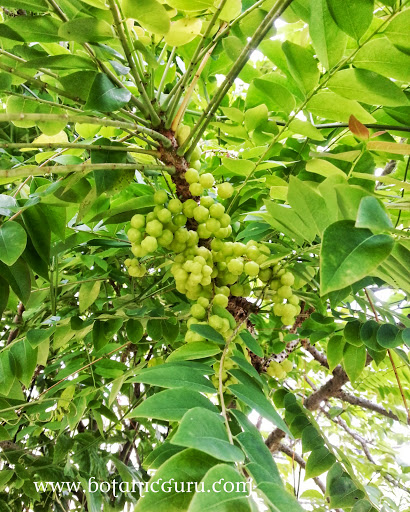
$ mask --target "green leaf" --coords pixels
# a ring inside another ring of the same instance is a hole
[[[332,465],[336,462],[335,456],[324,446],[314,449],[310,455],[306,463],[305,474],[305,480],[316,477],[329,470]]]
[[[171,443],[189,448],[193,448],[206,453],[219,460],[230,462],[244,462],[244,456],[241,450],[230,443],[222,417],[204,408],[197,407],[186,412],[182,419],[176,434],[171,438]]]
[[[354,65],[359,68],[367,69],[375,72],[387,77],[407,82],[410,81],[410,56],[400,51],[392,44],[388,38],[384,37],[371,40],[364,45],[357,53],[354,59]]]
[[[264,469],[269,478],[269,481],[282,486],[282,483],[277,466],[269,450],[259,433],[245,431],[240,433],[236,436],[236,440],[238,441],[250,462],[255,464]]]
[[[136,19],[141,26],[146,30],[155,34],[164,35],[170,30],[170,20],[166,10],[163,5],[155,0],[122,0],[121,4],[123,13],[125,17]]]
[[[264,103],[253,108],[247,109],[244,115],[246,131],[251,132],[256,128],[262,123],[266,122],[268,119],[268,108]]]
[[[354,115],[357,119],[363,123],[375,123],[375,118],[370,114],[356,101],[350,100],[331,92],[319,92],[310,99],[306,107],[312,114],[322,118],[342,122],[348,122],[351,115]]]
[[[347,342],[353,345],[357,346],[361,346],[363,343],[360,336],[361,322],[357,320],[348,321],[345,326],[343,334]]]
[[[7,266],[0,261],[0,274],[9,284],[12,290],[25,305],[29,299],[31,290],[31,280],[30,271],[25,261],[21,257],[11,266]]]
[[[179,491],[184,482],[200,482],[210,468],[216,465],[218,461],[206,454],[192,449],[187,449],[172,456],[158,469],[153,477],[153,482],[177,482]],[[159,493],[151,492],[145,493],[144,498],[139,499],[134,512],[151,512],[156,509],[159,512],[173,511],[177,512],[187,511],[190,503],[193,498],[195,488],[192,483],[191,492],[175,492],[175,485],[168,485],[166,484],[163,491],[159,485]],[[187,484],[184,489],[188,489]]]
[[[162,332],[162,324],[156,320],[154,319],[149,319],[146,327],[148,336],[153,340],[156,341],[154,342],[159,341],[162,337],[163,333]]]
[[[95,77],[89,94],[85,108],[90,110],[94,110],[102,112],[112,112],[121,108],[128,103],[131,97],[131,93],[126,89],[120,89],[115,87],[108,77],[104,74],[98,73]]]
[[[213,0],[168,0],[167,3],[172,7],[179,10],[186,11],[198,11],[209,8],[213,5]]]
[[[295,80],[302,92],[306,95],[315,88],[319,81],[320,72],[317,66],[317,62],[309,50],[301,46],[286,40],[282,46],[282,48],[285,54],[288,66],[292,76]]]
[[[109,195],[113,195],[118,193],[123,189],[129,186],[135,175],[135,170],[120,170],[110,169],[108,170],[98,170],[93,172],[96,186],[96,194],[98,196],[105,192]],[[91,163],[127,163],[127,153],[122,151],[98,150],[93,151],[91,148]],[[99,145],[114,146],[123,146],[122,144],[105,138],[100,138],[94,143]]]
[[[0,386],[1,394],[7,396],[12,388],[14,381],[14,372],[11,366],[10,361],[10,354],[9,350],[0,352]]]
[[[307,182],[300,180],[292,175],[289,181],[289,185],[287,198],[288,202],[301,219],[313,229],[316,229],[316,234],[321,234],[327,226],[329,221],[328,220],[327,208],[324,200],[321,195],[316,192],[314,188],[310,186]]]
[[[54,332],[56,327],[52,326],[47,329],[32,329],[28,331],[26,337],[32,348],[35,348],[42,343],[50,338],[50,337]]]
[[[50,258],[51,232],[47,218],[38,204],[25,210],[22,215],[26,229],[35,248],[43,261],[47,264],[49,264]]]
[[[33,69],[38,69],[40,66],[48,69],[63,70],[76,70],[83,69],[92,70],[96,69],[96,65],[91,59],[81,56],[69,54],[63,54],[59,55],[52,55],[45,57],[30,60],[20,67],[24,68],[25,67]]]
[[[347,41],[347,37],[345,33],[339,29],[329,11],[327,3],[327,0],[311,0],[310,5],[310,11],[309,30],[313,45],[316,51],[318,57],[324,67],[328,71],[336,65],[343,56]]]
[[[291,435],[286,424],[276,411],[272,404],[265,396],[256,383],[249,377],[246,379],[242,379],[241,383],[228,385],[228,387],[234,395],[255,410],[262,416],[284,431]],[[236,377],[238,371],[230,371]]]
[[[180,387],[175,389],[169,389],[155,394],[144,401],[126,417],[131,418],[152,418],[162,420],[175,421],[179,421],[187,411],[195,407],[203,407],[217,413],[216,408],[209,400],[199,393],[187,388]]]
[[[311,451],[320,449],[324,445],[324,441],[322,437],[318,432],[316,428],[311,425],[304,428],[302,434],[302,449],[304,453]]]
[[[387,235],[374,235],[367,229],[356,228],[353,221],[339,221],[329,226],[324,232],[321,253],[321,294],[324,295],[329,292],[347,287],[370,274],[389,255],[393,248],[393,239]]]
[[[342,3],[338,0],[327,0],[328,6],[334,20],[341,30],[358,41],[367,30],[372,22],[374,6],[374,0],[347,0]]]
[[[348,508],[352,507],[356,504],[358,500],[364,497],[364,491],[359,490],[348,474],[344,472],[341,466],[337,463],[328,472],[326,483],[326,493],[330,498],[329,506],[332,508],[340,508],[338,507]]]
[[[392,324],[382,324],[379,328],[377,332],[377,341],[380,346],[384,348],[389,349],[395,348],[402,344],[403,342],[401,335],[401,331],[396,325]]]
[[[338,167],[337,167],[328,161],[324,159],[310,159],[306,164],[306,170],[313,173],[318,174],[327,178],[333,176],[339,176],[344,179],[346,178],[346,174]]]
[[[135,344],[139,342],[142,338],[144,331],[142,324],[138,320],[134,319],[130,319],[129,321],[128,319],[126,326],[126,330],[127,336],[130,341]]]
[[[26,388],[30,387],[32,377],[37,365],[37,348],[33,348],[27,340],[21,340],[10,348],[10,357],[11,367],[15,376],[17,377]]]
[[[185,18],[185,17],[172,22],[169,30],[165,36],[164,39],[167,44],[171,46],[181,46],[186,44],[192,41],[196,36],[200,34],[202,23],[199,18]]]
[[[243,330],[239,335],[249,349],[250,350],[255,354],[260,357],[263,357],[264,355],[263,349],[260,346],[255,339],[248,330]]]
[[[10,265],[14,264],[24,251],[27,241],[27,235],[23,227],[18,223],[14,221],[7,221],[0,228],[0,260],[4,262],[6,265]]]
[[[398,49],[405,51],[410,49],[410,42],[409,37],[408,28],[410,24],[410,9],[405,9],[402,11],[397,13],[391,20],[388,24],[383,33]]]
[[[275,82],[275,73],[270,75],[266,75],[262,78],[254,79],[250,85],[246,97],[246,108],[248,109],[263,104],[267,105],[268,110],[289,113],[292,111],[295,105],[295,99],[285,86]]]
[[[300,134],[316,141],[320,141],[324,140],[324,137],[319,130],[307,121],[303,121],[295,118],[291,121],[289,126],[289,130],[296,134]],[[311,160],[308,162],[306,163],[311,163]]]
[[[196,342],[188,343],[178,348],[171,353],[167,358],[167,362],[201,359],[209,357],[218,354],[221,350],[215,343],[199,341],[200,342]]]
[[[342,336],[336,335],[329,339],[327,346],[326,353],[329,366],[329,370],[332,372],[337,365],[342,362],[343,356],[343,351],[345,342]]]
[[[201,481],[205,489],[209,490],[215,488],[215,492],[197,492],[194,496],[188,508],[187,512],[251,512],[252,508],[248,499],[249,484],[244,479],[237,470],[225,464],[219,464],[210,469]],[[224,485],[215,485],[215,482],[229,482],[229,487]]]
[[[365,367],[366,359],[366,347],[362,345],[358,347],[352,344],[346,343],[344,347],[343,356],[343,366],[351,382],[354,383],[360,375]]]
[[[352,509],[352,512],[370,512],[375,511],[375,510],[372,505],[368,500],[364,499],[356,502],[356,503]]]
[[[221,345],[225,345],[225,340],[222,335],[209,325],[201,324],[194,324],[190,326],[191,330],[199,334],[209,341],[212,341]]]
[[[84,43],[91,42],[95,43],[108,41],[115,37],[112,26],[104,20],[94,17],[80,17],[66,22],[61,25],[58,31],[58,33],[62,40],[69,41],[74,41],[78,43]]]
[[[32,12],[38,13],[42,12],[46,12],[49,10],[49,6],[45,0],[2,0],[2,6],[7,8],[18,9],[23,9]]]
[[[304,510],[299,504],[295,497],[282,488],[284,487],[277,484],[264,482],[264,483],[258,485],[257,491],[258,490],[266,497],[267,503],[269,506],[269,510],[273,512],[304,512]]]
[[[389,217],[381,203],[378,199],[372,196],[366,196],[361,199],[355,226],[358,228],[367,228],[377,233],[392,229],[393,225]]]
[[[232,173],[244,176],[249,175],[253,171],[255,167],[255,163],[248,160],[228,158],[223,157],[222,162],[223,166],[227,168]]]
[[[135,376],[130,379],[130,382],[137,382],[165,388],[177,388],[184,387],[196,391],[208,393],[214,393],[215,389],[211,382],[195,369],[185,366],[169,363],[143,369]]]
[[[10,291],[8,282],[2,277],[0,275],[0,319],[2,315],[4,310],[6,309],[9,297],[9,291]]]
[[[59,20],[49,15],[42,16],[19,16],[7,19],[7,23],[0,23],[0,37],[3,37],[18,41],[24,41],[27,43],[36,42],[47,43],[58,42],[61,40],[58,34],[58,29],[61,23]]]
[[[328,81],[328,88],[339,95],[352,100],[356,100],[363,103],[390,106],[395,106],[408,105],[409,101],[403,91],[393,82],[387,78],[372,71],[365,69],[351,69],[340,70]]]
[[[82,283],[80,287],[79,294],[79,308],[80,314],[86,310],[94,303],[97,298],[99,294],[101,285],[101,281],[89,281],[91,282]]]
[[[367,320],[361,327],[360,331],[360,335],[361,339],[368,349],[380,351],[384,348],[377,342],[377,333],[379,329],[380,324],[374,320]]]

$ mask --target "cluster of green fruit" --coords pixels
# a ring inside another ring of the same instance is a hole
[[[293,325],[295,321],[296,316],[300,313],[301,309],[299,305],[299,298],[293,294],[292,287],[294,283],[295,279],[293,274],[277,264],[271,270],[272,274],[270,278],[270,291],[269,296],[274,304],[273,311],[276,316],[280,316],[283,325]]]
[[[293,365],[291,361],[289,359],[285,359],[284,361],[280,363],[275,361],[271,361],[268,368],[267,369],[267,374],[272,377],[279,379],[282,379],[286,378],[287,373],[288,373],[293,369]]]
[[[238,365],[234,362],[232,358],[235,348],[239,348],[242,349],[244,355],[250,364],[251,363],[251,359],[248,351],[245,344],[241,338],[238,335],[230,344],[228,348],[223,362],[223,366],[221,374],[223,386],[223,392],[226,392],[229,385],[237,384],[238,382],[236,378],[232,375],[227,372],[238,367]],[[216,388],[219,389],[219,376],[221,369],[221,361],[216,361],[213,365],[213,367],[215,374],[211,376],[211,380]]]
[[[232,232],[231,219],[222,202],[234,194],[232,183],[224,182],[215,186],[214,176],[209,173],[199,174],[197,165],[193,165],[201,155],[193,154],[185,178],[193,197],[184,201],[174,198],[164,189],[157,190],[154,195],[155,208],[145,216],[140,214],[132,216],[131,226],[127,233],[135,259],[128,259],[125,263],[131,276],[142,277],[147,269],[138,260],[162,248],[174,254],[171,269],[177,290],[193,302],[190,312],[185,338],[185,342],[198,342],[206,339],[198,332],[189,328],[194,324],[206,324],[213,328],[227,340],[231,340],[237,326],[233,317],[227,310],[230,297],[249,297],[253,286],[260,288],[261,284],[268,288],[274,304],[274,314],[280,316],[285,325],[293,324],[294,318],[300,311],[298,300],[292,293],[293,275],[271,260],[271,253],[268,245],[251,240],[246,243],[228,241]],[[189,128],[182,125],[176,134],[180,145],[189,134]],[[232,344],[243,344],[242,339],[237,335]],[[244,353],[248,356],[245,346]]]

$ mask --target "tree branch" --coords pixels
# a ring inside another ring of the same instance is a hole
[[[345,402],[349,403],[356,406],[370,410],[388,418],[392,419],[396,421],[400,421],[398,417],[392,412],[385,409],[380,405],[373,402],[365,398],[353,396],[341,390],[334,395],[335,398],[338,398]]]

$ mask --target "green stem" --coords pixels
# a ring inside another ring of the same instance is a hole
[[[146,150],[138,147],[130,146],[101,145],[95,144],[73,143],[66,143],[62,142],[52,143],[42,143],[33,142],[29,143],[0,143],[0,148],[9,149],[26,149],[26,151],[30,151],[33,149],[53,149],[66,148],[103,151],[115,151],[137,153],[151,155],[155,157],[159,156],[159,152],[152,150]]]
[[[143,85],[140,74],[132,54],[132,48],[130,38],[128,32],[128,41],[126,32],[124,29],[117,2],[114,0],[109,0],[110,8],[114,21],[115,26],[124,52],[131,70],[134,80],[142,98],[145,111],[150,116],[154,126],[158,126],[160,123],[160,119],[153,107],[146,91]]]
[[[97,170],[137,170],[148,175],[152,175],[152,171],[156,170],[161,171],[167,171],[171,174],[175,173],[175,168],[170,166],[156,165],[129,164],[111,163],[85,164],[71,165],[59,165],[39,167],[32,165],[21,166],[10,169],[0,169],[0,178],[15,179],[27,177],[31,175],[54,174],[68,174],[74,172],[85,172]]]
[[[67,110],[81,114],[83,113],[83,110],[73,107],[65,105],[60,103],[54,102],[40,98],[36,98],[25,94],[17,93],[13,91],[7,91],[7,95],[10,96],[10,95],[23,98],[26,100],[30,101],[34,101],[38,103],[40,103],[65,110]]]
[[[208,37],[221,12],[227,1],[228,0],[221,0],[218,7],[213,15],[205,32],[201,38],[189,63],[184,75],[178,83],[178,88],[174,96],[171,104],[168,118],[168,122],[171,123],[176,113],[181,96],[184,93],[186,85],[190,79],[195,68],[200,61],[199,57],[205,41]]]
[[[67,114],[40,114],[36,113],[20,114],[8,113],[10,114],[0,114],[0,122],[18,120],[49,121],[60,121],[65,120],[69,122],[88,124],[94,124],[106,126],[112,126],[139,132],[149,136],[156,140],[160,141],[166,147],[170,147],[171,143],[169,139],[158,132],[147,127],[130,123],[114,120],[109,120],[104,118],[100,118],[88,116],[78,116]]]
[[[0,63],[0,69],[12,75],[22,78],[28,82],[37,85],[39,89],[44,90],[49,90],[59,95],[59,96],[67,98],[78,103],[84,103],[78,96],[68,93],[68,92],[58,88],[46,83],[23,72],[11,66]]]
[[[173,47],[171,53],[168,58],[167,63],[164,70],[157,92],[157,101],[159,102],[161,94],[165,84],[166,77],[167,75],[174,58],[176,50],[176,47]],[[167,46],[165,45],[164,49]]]
[[[0,50],[0,55],[3,55],[20,63],[27,63],[27,60],[26,60],[11,53],[5,50],[1,49]],[[58,79],[58,75],[44,68],[38,68],[38,71],[42,72],[42,73]]]
[[[226,76],[224,81],[219,88],[206,109],[194,127],[190,136],[178,150],[178,154],[183,155],[189,147],[186,157],[189,159],[190,155],[200,140],[202,135],[212,118],[211,116],[215,113],[220,103],[247,62],[251,54],[257,47],[272,27],[273,22],[277,19],[292,2],[294,0],[279,0],[271,9],[260,26],[251,39],[246,45]]]

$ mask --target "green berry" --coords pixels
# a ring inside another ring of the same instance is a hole
[[[166,208],[163,208],[157,213],[157,217],[159,221],[163,224],[166,224],[172,220],[172,215],[170,211]]]
[[[192,316],[198,319],[202,319],[205,318],[206,312],[205,308],[199,304],[197,304],[199,303],[195,304],[191,307],[190,312]]]
[[[199,146],[197,144],[191,154],[191,161],[196,161],[200,159],[201,155],[201,150]]]
[[[209,307],[209,300],[207,298],[203,297],[199,297],[197,301],[199,305],[200,305],[205,309]]]
[[[225,308],[228,306],[228,298],[226,295],[220,294],[216,294],[213,301],[214,304],[219,306]]]
[[[245,262],[244,269],[245,273],[249,276],[253,276],[251,277],[258,275],[260,267],[259,266],[256,262],[250,261],[246,263]]]
[[[199,179],[201,186],[207,189],[212,188],[214,184],[214,178],[212,174],[210,173],[206,173],[202,175],[201,175]]]
[[[219,230],[221,226],[219,221],[218,220],[213,218],[209,218],[206,222],[206,228],[212,233],[213,233]]]
[[[151,220],[153,221],[148,222],[146,226],[146,232],[153,237],[157,238],[162,235],[163,227],[162,223],[160,221],[156,220]]]
[[[145,218],[144,216],[140,214],[135,214],[131,219],[131,227],[136,229],[140,229],[144,227],[145,225]]]
[[[185,215],[181,214],[177,214],[173,219],[174,224],[179,227],[181,227],[185,225],[187,221],[187,217]]]
[[[127,236],[128,238],[131,243],[139,243],[142,239],[142,235],[140,230],[134,228],[130,228],[127,232]]]
[[[141,243],[141,247],[146,251],[149,253],[154,252],[157,250],[158,244],[156,239],[152,236],[147,236]]]
[[[232,285],[230,289],[232,295],[236,297],[239,297],[244,296],[244,286],[238,283],[233,285]]]
[[[203,206],[199,205],[195,209],[193,213],[194,214],[194,218],[197,222],[202,223],[206,222],[209,216],[209,212],[208,209]]]
[[[194,196],[200,196],[203,192],[203,187],[199,184],[201,183],[192,183],[189,187],[189,189],[190,193]]]
[[[219,203],[214,203],[209,209],[210,216],[214,218],[219,219],[224,215],[225,211],[225,209],[223,205]]]
[[[168,210],[173,214],[177,214],[182,212],[182,204],[180,200],[175,198],[174,198],[170,200],[168,204]]]
[[[281,276],[280,280],[282,284],[282,285],[291,286],[294,284],[295,279],[292,273],[288,271],[289,272],[287,272]]]
[[[186,171],[185,175],[185,179],[189,184],[198,183],[199,181],[199,174],[197,170],[190,168]]]
[[[162,189],[161,190],[157,190],[154,194],[154,202],[158,205],[160,205],[165,204],[168,199],[168,196],[166,191]]]
[[[196,202],[192,199],[189,199],[183,203],[183,214],[188,218],[193,218],[193,213],[194,209],[198,206]]]
[[[226,182],[219,184],[217,188],[218,196],[222,198],[222,199],[226,199],[230,198],[233,194],[234,190],[232,185],[228,182]]]
[[[284,285],[279,288],[277,292],[280,297],[288,299],[289,298],[292,296],[292,289],[288,286]]]
[[[241,275],[244,269],[244,264],[242,260],[238,258],[233,258],[235,259],[230,260],[227,265],[228,271],[237,276]]]

